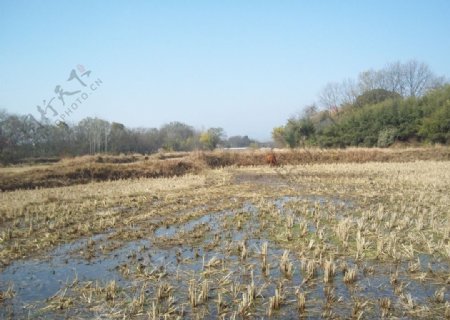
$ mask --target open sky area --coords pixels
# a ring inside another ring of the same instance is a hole
[[[73,68],[81,75],[83,68],[92,72],[79,79],[85,82],[101,79],[102,83],[66,119],[72,123],[89,116],[123,123],[129,127],[158,127],[172,121],[184,122],[197,128],[222,127],[228,135],[246,135],[261,140],[268,140],[274,127],[283,125],[289,117],[301,111],[303,107],[317,101],[317,95],[326,83],[357,77],[358,73],[371,68],[378,69],[390,62],[414,59],[427,63],[437,75],[450,76],[450,0],[288,1],[36,1],[0,0],[0,108],[13,113],[39,115],[36,106],[55,97],[55,88],[58,84],[69,93],[77,89],[74,81],[67,81]],[[64,107],[56,105],[55,109],[63,111]]]

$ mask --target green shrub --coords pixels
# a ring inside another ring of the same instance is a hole
[[[397,129],[395,128],[387,128],[380,131],[378,137],[377,146],[380,147],[388,147],[392,145],[395,141],[397,136]]]

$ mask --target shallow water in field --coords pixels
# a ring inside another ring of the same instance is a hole
[[[315,276],[308,280],[298,251],[290,251],[288,255],[293,271],[291,275],[284,275],[280,269],[280,259],[284,252],[281,244],[276,242],[267,225],[263,225],[264,216],[260,215],[258,207],[253,203],[245,202],[241,210],[209,213],[180,224],[159,227],[145,239],[134,241],[121,241],[107,253],[102,253],[102,246],[112,242],[113,232],[59,246],[45,258],[17,261],[1,271],[0,290],[4,291],[12,283],[16,295],[0,304],[0,318],[27,317],[57,318],[74,315],[88,317],[99,316],[88,308],[75,307],[60,311],[43,309],[51,297],[68,287],[67,296],[72,297],[76,304],[81,299],[70,289],[88,281],[98,281],[104,284],[113,280],[126,292],[146,284],[148,299],[154,299],[159,284],[168,283],[174,288],[173,295],[180,304],[184,316],[214,318],[218,317],[217,294],[223,291],[224,307],[223,314],[229,317],[240,309],[236,301],[242,300],[241,295],[252,282],[256,289],[255,302],[246,312],[259,318],[267,315],[270,297],[274,296],[276,287],[281,289],[283,297],[280,309],[274,310],[272,316],[276,318],[298,318],[296,289],[300,288],[306,295],[306,316],[312,318],[328,315],[346,318],[351,316],[355,300],[370,300],[365,308],[365,317],[379,317],[378,298],[388,297],[392,300],[395,316],[406,317],[402,312],[405,303],[401,294],[395,293],[390,278],[393,270],[398,270],[398,281],[403,283],[403,294],[411,294],[416,305],[431,305],[434,292],[443,285],[429,280],[419,281],[407,272],[407,263],[395,265],[391,263],[375,261],[356,262],[351,257],[336,257],[336,274],[330,283],[324,285],[322,265],[315,262]],[[288,204],[297,201],[309,202],[311,206],[329,204],[342,210],[348,210],[354,205],[350,202],[331,198],[312,196],[308,197],[284,197],[271,202],[283,215],[292,214]],[[199,287],[202,279],[209,282],[209,299],[200,306],[193,309],[189,304],[189,282],[194,281]],[[448,271],[448,263],[429,256],[421,255],[420,271],[440,274]],[[344,262],[350,267],[357,266],[356,281],[351,284],[344,283],[344,274],[339,265]],[[262,259],[261,250],[263,243],[268,243],[267,262],[270,271],[265,274],[262,270]],[[313,234],[317,231],[313,224],[308,224],[308,233]],[[449,289],[443,297],[449,301]],[[96,252],[90,257],[85,254],[90,251]],[[373,266],[370,273],[364,271]]]

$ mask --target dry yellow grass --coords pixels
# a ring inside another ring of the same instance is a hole
[[[134,155],[112,156],[106,155],[77,157],[64,159],[57,163],[47,165],[21,166],[0,168],[0,190],[33,189],[37,187],[56,187],[100,181],[142,178],[153,178],[179,176],[191,173],[197,174],[206,169],[233,166],[259,166],[267,164],[267,154],[272,151],[262,149],[260,150],[229,151],[220,150],[209,152],[181,152],[156,154],[151,156]],[[380,162],[411,162],[419,160],[434,160],[441,161],[450,160],[450,147],[434,147],[432,148],[381,149],[374,148],[320,149],[273,150],[279,165],[288,165],[330,163],[364,163],[373,161]]]
[[[83,248],[82,259],[100,261],[106,259],[120,247],[144,239],[150,241],[152,247],[130,252],[125,264],[117,262],[116,269],[125,280],[134,284],[129,287],[111,282],[100,284],[89,282],[70,284],[44,304],[43,315],[59,316],[60,309],[89,317],[95,309],[98,315],[123,318],[181,318],[271,316],[277,318],[288,318],[300,314],[313,317],[392,317],[443,318],[446,311],[448,276],[450,257],[450,161],[413,161],[409,162],[319,163],[277,167],[261,166],[232,166],[219,169],[203,169],[201,174],[167,178],[110,181],[36,190],[19,190],[0,193],[0,259],[3,270],[12,262],[32,257],[39,258],[51,253],[54,247],[79,239],[90,239]],[[164,263],[156,265],[147,255],[174,256],[173,269]],[[190,229],[170,227],[187,225],[202,218]],[[95,234],[108,235],[104,240],[92,240]],[[349,290],[334,290],[343,285]],[[428,290],[432,296],[422,296]]]

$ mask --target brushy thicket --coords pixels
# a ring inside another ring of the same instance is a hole
[[[441,88],[433,90],[422,97],[411,97],[407,98],[386,96],[386,100],[376,103],[370,103],[370,99],[364,104],[358,104],[343,106],[333,113],[325,111],[291,120],[282,128],[281,134],[287,145],[294,147],[304,145],[326,147],[346,147],[350,146],[367,147],[388,147],[397,142],[402,143],[427,144],[450,144],[450,84]]]
[[[450,160],[450,148],[446,147],[426,148],[390,149],[371,148],[325,149],[264,150],[193,152],[163,153],[147,156],[138,155],[108,156],[103,155],[95,156],[86,156],[64,159],[57,163],[41,166],[13,167],[0,169],[0,190],[5,191],[19,189],[32,189],[38,187],[56,187],[100,181],[125,179],[171,177],[189,174],[198,174],[207,169],[214,168],[267,165],[267,154],[274,152],[279,165],[293,165],[317,163],[359,163],[375,161],[380,162],[404,162],[420,160]]]

